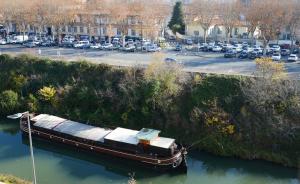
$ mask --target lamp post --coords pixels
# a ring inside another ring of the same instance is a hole
[[[28,131],[29,136],[30,150],[31,157],[32,163],[33,180],[33,184],[37,184],[36,176],[35,165],[33,150],[32,139],[31,131],[30,118],[28,110],[27,112],[14,114],[14,115],[7,116],[7,118],[12,119],[20,119],[20,122],[24,116],[28,116],[26,117],[27,119]]]

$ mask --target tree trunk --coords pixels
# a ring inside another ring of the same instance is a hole
[[[267,50],[266,49],[269,42],[269,40],[264,39],[263,45],[264,47],[263,51],[263,55],[266,56],[267,52]]]
[[[207,29],[204,29],[204,43],[207,43]]]

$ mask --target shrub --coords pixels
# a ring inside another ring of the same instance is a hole
[[[19,106],[19,101],[18,94],[15,92],[11,90],[5,90],[7,91],[3,91],[0,95],[0,110],[1,114],[6,114],[14,112]]]

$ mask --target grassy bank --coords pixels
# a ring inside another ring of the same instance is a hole
[[[152,65],[145,71],[133,68],[117,68],[105,65],[97,65],[84,62],[67,63],[35,58],[28,56],[11,57],[3,54],[0,58],[0,114],[5,115],[12,112],[29,110],[33,112],[53,114],[67,118],[100,126],[116,127],[118,126],[136,129],[148,127],[162,130],[162,135],[176,138],[179,143],[190,145],[195,149],[204,150],[222,156],[235,156],[247,159],[262,159],[294,167],[299,167],[300,134],[298,129],[300,121],[300,115],[290,109],[291,105],[280,99],[274,101],[270,100],[261,107],[255,107],[240,85],[247,79],[236,76],[185,74],[179,72],[178,68],[169,66],[157,65]]]
[[[31,184],[31,182],[26,181],[11,175],[6,175],[0,174],[0,182],[2,182],[6,184]]]

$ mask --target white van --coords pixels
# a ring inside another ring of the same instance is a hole
[[[26,41],[28,41],[29,38],[28,35],[16,35],[18,36],[14,36],[11,42],[14,43],[22,43]]]

